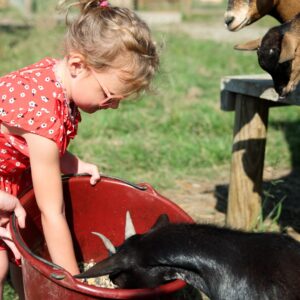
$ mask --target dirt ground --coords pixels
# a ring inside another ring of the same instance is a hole
[[[211,223],[223,226],[225,225],[227,204],[227,200],[229,184],[229,170],[228,173],[220,176],[216,173],[216,178],[212,180],[202,180],[188,179],[175,182],[173,188],[161,192],[164,196],[173,201],[189,214],[196,222],[203,223]],[[264,207],[263,211],[265,218],[274,209],[280,200],[282,200],[282,210],[276,226],[271,227],[276,230],[280,230],[289,234],[300,241],[300,169],[291,170],[274,170],[271,168],[266,168],[264,173],[263,194],[263,199]]]

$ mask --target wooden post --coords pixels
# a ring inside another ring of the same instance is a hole
[[[181,9],[186,15],[190,15],[191,14],[192,4],[192,0],[180,0],[180,3]]]
[[[24,11],[26,16],[30,16],[32,12],[32,0],[24,0]]]
[[[134,0],[133,3],[134,10],[138,11],[139,9],[139,0]]]
[[[240,94],[237,94],[236,98],[235,111],[234,140],[232,152],[230,183],[228,202],[227,217],[226,223],[231,227],[248,230],[252,228],[256,223],[261,210],[262,182],[262,178],[264,163],[265,148],[267,132],[268,116],[268,112],[269,108],[265,101],[257,98]]]

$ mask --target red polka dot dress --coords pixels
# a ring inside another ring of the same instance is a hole
[[[16,127],[52,140],[56,143],[61,156],[63,155],[69,143],[70,139],[74,138],[77,132],[77,126],[80,121],[80,114],[76,106],[68,103],[63,89],[60,83],[55,77],[54,68],[57,61],[51,58],[45,58],[39,62],[4,76],[0,78],[0,125],[5,124],[9,126]],[[28,176],[24,176],[30,167],[27,144],[21,136],[3,133],[1,130],[0,135],[0,189],[16,196],[28,185]]]

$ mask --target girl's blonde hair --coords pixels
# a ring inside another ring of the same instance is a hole
[[[66,0],[61,0],[59,7],[67,6],[68,13],[71,7],[76,6],[80,8],[80,15],[74,20],[70,22],[67,20],[68,29],[65,38],[65,50],[67,54],[73,51],[77,51],[84,56],[88,65],[96,70],[101,71],[107,68],[116,68],[122,70],[120,79],[126,82],[126,88],[123,92],[127,94],[137,93],[143,90],[147,90],[158,66],[159,60],[155,44],[152,40],[150,30],[145,22],[140,19],[134,12],[126,8],[113,7],[100,4],[104,1],[90,0],[81,0],[74,2]]]

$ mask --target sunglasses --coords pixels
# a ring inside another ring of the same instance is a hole
[[[104,97],[100,105],[102,107],[118,107],[120,101],[125,98],[123,95],[119,95],[111,94],[109,90],[105,87],[97,77],[94,71],[91,70],[91,73],[97,82],[101,89],[102,93]]]

